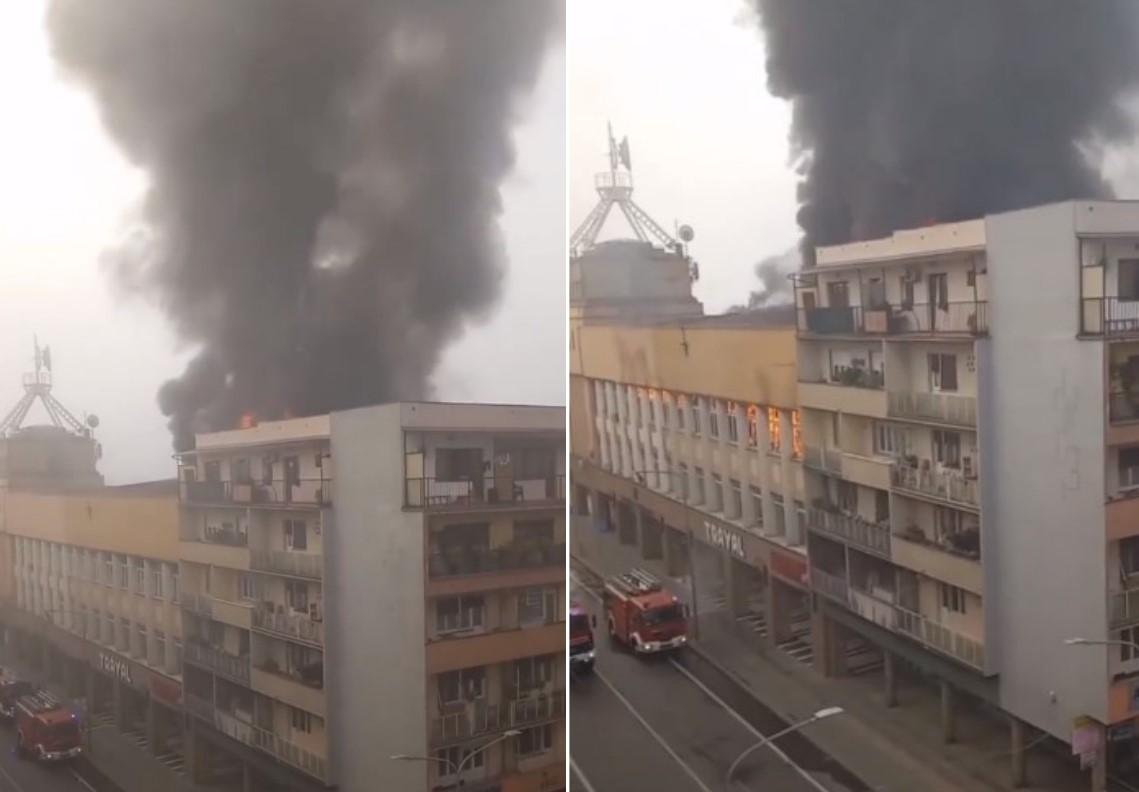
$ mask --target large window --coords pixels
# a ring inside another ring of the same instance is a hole
[[[516,738],[517,752],[521,757],[545,752],[551,749],[554,743],[552,723],[522,730],[521,734]]]
[[[740,426],[739,407],[733,402],[729,402],[727,409],[727,418],[728,438],[730,442],[738,444],[740,436]]]
[[[730,479],[731,505],[731,515],[737,518],[742,517],[743,512],[742,507],[742,487],[741,482],[735,479]]]
[[[749,405],[747,408],[747,445],[751,448],[756,448],[758,444],[758,433],[759,407],[755,405]]]
[[[721,401],[713,399],[709,403],[709,436],[715,438],[719,438],[719,417],[721,406]]]
[[[285,537],[285,545],[288,550],[297,551],[302,551],[307,549],[307,528],[304,520],[294,519],[286,519],[283,524],[283,528]]]
[[[781,446],[781,431],[780,412],[778,408],[774,407],[767,408],[769,439],[769,450],[775,452],[779,451]]]
[[[518,595],[518,619],[521,626],[552,622],[556,620],[558,614],[556,589],[530,588]]]
[[[948,468],[959,468],[961,464],[961,455],[960,450],[961,442],[959,433],[951,431],[934,430],[932,434],[934,458],[937,463]]]
[[[701,434],[701,415],[702,399],[698,396],[693,396],[690,401],[691,407],[691,430],[693,435],[698,436]]]
[[[448,482],[477,479],[483,474],[483,450],[479,448],[440,448],[435,450],[435,480]]]
[[[553,681],[555,655],[530,656],[514,662],[514,678],[516,690],[520,693],[538,688]]]
[[[874,451],[875,455],[894,457],[902,456],[908,453],[908,439],[906,429],[900,425],[884,422],[875,422],[873,426],[874,444]]]
[[[441,704],[451,704],[463,701],[470,701],[484,698],[486,691],[486,672],[484,667],[472,667],[464,669],[439,674],[437,678],[438,690],[438,697]]]
[[[436,606],[436,628],[439,633],[482,628],[484,622],[484,598],[480,596],[465,596],[461,597],[452,597],[438,600]]]
[[[944,583],[940,583],[942,609],[962,614],[966,613],[966,594],[961,588]]]
[[[1122,490],[1139,487],[1139,446],[1120,448],[1118,454],[1118,464],[1119,486]]]
[[[958,390],[957,367],[957,359],[955,354],[931,353],[928,357],[931,389],[936,392],[954,392]]]
[[[1139,259],[1120,259],[1118,263],[1118,299],[1123,300],[1139,300]]]

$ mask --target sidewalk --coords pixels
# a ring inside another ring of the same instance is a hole
[[[989,792],[1012,789],[1008,731],[995,731],[982,720],[963,710],[958,716],[958,734],[966,740],[950,745],[942,744],[937,701],[930,712],[928,698],[917,685],[899,685],[899,707],[886,708],[871,681],[855,679],[828,679],[757,640],[746,642],[727,624],[721,629],[702,630],[701,640],[689,647],[751,692],[760,701],[789,720],[797,720],[825,706],[842,706],[846,713],[813,726],[802,734],[862,779],[871,789],[883,792]],[[1081,790],[1089,788],[1087,777],[1071,764],[1050,755],[1041,745],[1028,752],[1028,790]],[[573,561],[600,577],[605,572],[575,555]]]

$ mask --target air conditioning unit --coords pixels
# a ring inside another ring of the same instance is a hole
[[[976,474],[973,468],[972,458],[968,456],[965,456],[961,459],[963,475],[965,479],[976,479]]]
[[[322,621],[322,615],[320,603],[314,602],[309,604],[309,615],[311,621],[318,622]]]

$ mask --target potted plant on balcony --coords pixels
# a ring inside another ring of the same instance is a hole
[[[903,529],[901,533],[902,537],[907,540],[919,543],[924,543],[927,541],[924,532],[915,524],[910,524]]]

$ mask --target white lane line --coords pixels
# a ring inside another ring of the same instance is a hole
[[[6,771],[2,765],[0,765],[0,774],[12,785],[12,789],[16,792],[26,792],[26,790]]]
[[[669,663],[710,698],[726,711],[758,739],[765,739],[765,736],[740,714],[673,658],[668,658]],[[826,787],[822,785],[794,762],[777,745],[768,744],[768,748],[796,771],[809,783],[820,792],[829,792]],[[571,571],[571,579],[579,588],[600,601],[601,597],[584,585],[579,577]],[[604,683],[616,692],[615,688],[607,682]]]
[[[760,740],[767,738],[747,720],[696,677],[673,658],[667,658],[669,663],[709,697],[718,704],[745,728]],[[802,768],[795,763],[784,751],[774,744],[768,742],[767,747],[816,789],[820,792],[830,792],[827,788],[821,784]]]
[[[633,706],[619,690],[595,669],[593,673],[618,699],[668,754],[685,772],[694,782],[702,792],[713,792],[710,788],[706,785],[689,765],[683,761],[680,757],[662,737]]]
[[[581,782],[587,792],[597,792],[596,788],[592,785],[571,756],[570,761],[570,767],[573,772]]]
[[[90,792],[99,792],[91,784],[73,769],[71,769],[71,773],[78,782]]]

